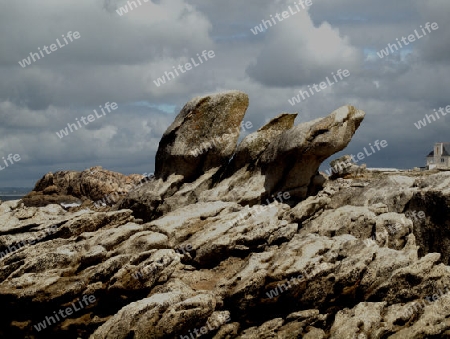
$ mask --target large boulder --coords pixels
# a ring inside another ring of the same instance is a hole
[[[183,175],[186,181],[197,179],[203,173],[214,167],[219,167],[226,164],[235,151],[242,121],[249,103],[248,95],[238,90],[200,97],[196,97],[187,103],[163,135],[156,155],[155,176],[164,180],[172,174]]]

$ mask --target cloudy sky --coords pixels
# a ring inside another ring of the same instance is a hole
[[[425,165],[425,157],[435,142],[449,141],[450,115],[418,129],[413,125],[436,109],[450,104],[448,93],[450,79],[448,14],[450,9],[449,0],[337,0],[312,0],[312,5],[297,11],[294,1],[280,0],[166,0],[140,1],[141,5],[121,15],[116,12],[128,2],[121,0],[28,0],[14,1],[0,0],[0,158],[19,153],[21,160],[0,171],[0,186],[31,186],[46,173],[61,170],[82,170],[95,165],[127,174],[153,172],[154,159],[160,138],[185,103],[195,96],[236,88],[249,94],[250,104],[245,119],[252,121],[255,130],[271,118],[282,112],[298,112],[297,123],[325,116],[344,104],[352,104],[366,112],[366,117],[346,150],[332,157],[359,152],[377,139],[387,141],[389,146],[363,160],[370,167],[410,168]],[[154,82],[173,66],[184,64],[204,50],[213,50],[215,57],[158,87]],[[339,69],[348,69],[351,75],[292,106],[288,100],[314,84],[324,81]],[[416,29],[421,38],[381,59],[376,52],[413,33]],[[62,138],[55,133],[93,112],[95,108],[102,116]],[[294,13],[265,30],[255,35],[251,29],[279,13],[289,10],[290,5]],[[42,57],[25,65],[22,60],[57,41],[61,44]],[[107,102],[115,102],[119,107],[103,116],[98,109]],[[439,28],[424,36],[421,27],[436,21]],[[79,39],[67,40],[68,31],[79,32]]]

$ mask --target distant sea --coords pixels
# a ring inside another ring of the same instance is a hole
[[[21,199],[21,198],[26,195],[8,195],[4,196],[0,195],[0,200],[3,201],[17,200]]]
[[[17,200],[21,199],[22,198],[31,191],[32,191],[32,188],[28,187],[0,187],[0,200],[4,201]]]

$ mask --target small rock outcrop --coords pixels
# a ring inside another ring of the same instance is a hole
[[[60,204],[81,203],[85,201],[95,202],[99,202],[103,205],[112,205],[134,188],[138,186],[141,181],[146,181],[144,175],[133,174],[128,176],[123,174],[106,170],[100,166],[96,166],[80,172],[76,171],[59,171],[55,173],[48,173],[37,182],[33,190],[21,200],[27,206],[41,207],[50,204]]]
[[[352,159],[350,155],[345,155],[341,157],[330,162],[330,168],[329,170],[330,174],[329,178],[333,180],[339,178],[344,178],[348,176],[352,176],[356,177],[356,176],[360,175],[366,171],[366,164],[359,165],[355,164]]]

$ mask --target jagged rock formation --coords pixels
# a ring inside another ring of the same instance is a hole
[[[139,218],[147,221],[180,207],[198,202],[225,201],[233,201],[243,204],[256,204],[264,201],[279,192],[287,192],[295,200],[302,199],[317,191],[317,181],[318,169],[323,160],[346,147],[366,114],[352,106],[343,106],[324,118],[293,126],[296,114],[283,114],[273,119],[256,132],[249,135],[237,146],[237,134],[228,139],[224,149],[214,147],[201,157],[190,156],[190,152],[208,137],[223,133],[223,127],[214,127],[226,120],[225,129],[238,130],[246,109],[248,101],[246,95],[240,92],[223,93],[194,99],[185,106],[164,135],[158,150],[156,160],[155,180],[144,185],[127,196],[120,204],[120,208],[131,208]],[[207,121],[208,130],[199,138],[191,125],[203,120]],[[190,131],[186,137],[181,136],[184,130]],[[236,148],[235,157],[229,159]],[[187,128],[181,124],[187,120]],[[209,110],[215,114],[205,114]]]
[[[209,169],[191,183],[180,172],[151,180],[140,187],[140,196],[132,192],[121,203],[135,202],[136,210],[115,208],[105,211],[94,211],[88,208],[68,211],[56,204],[39,207],[26,207],[20,201],[0,203],[0,301],[8,311],[0,320],[0,338],[89,338],[94,339],[171,338],[226,338],[256,339],[263,338],[446,338],[450,332],[450,278],[449,223],[450,172],[417,172],[375,173],[320,182],[315,174],[317,161],[343,146],[341,139],[333,142],[330,129],[348,141],[363,117],[349,105],[328,117],[294,127],[294,115],[282,114],[242,141],[230,163]],[[295,162],[312,159],[301,179],[288,181],[263,167],[278,156],[289,164],[279,164],[288,173],[301,171]],[[264,174],[294,194],[285,200],[261,201]],[[81,305],[83,296],[93,298],[94,302],[79,308],[70,315],[56,317],[59,311]],[[243,199],[245,189],[242,173],[247,173],[247,190],[257,190]],[[313,182],[317,183],[317,194],[304,188]],[[144,211],[151,211],[149,220],[140,219]],[[317,156],[312,153],[308,147],[316,148]],[[147,210],[139,209],[147,203]]]

